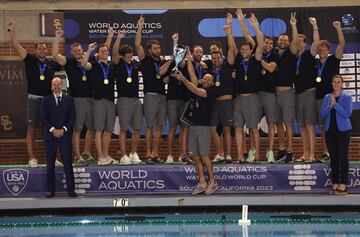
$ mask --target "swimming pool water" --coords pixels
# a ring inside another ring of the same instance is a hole
[[[28,237],[36,237],[54,236],[58,237],[69,236],[85,236],[98,237],[102,236],[161,237],[169,236],[174,237],[192,237],[196,236],[207,237],[234,237],[253,237],[263,236],[270,237],[279,236],[283,237],[288,236],[324,237],[333,236],[339,237],[356,236],[360,236],[360,221],[357,215],[340,215],[328,217],[327,215],[319,216],[306,215],[302,220],[299,216],[292,220],[293,217],[281,215],[262,215],[258,216],[250,215],[253,221],[250,225],[239,225],[237,222],[239,215],[170,215],[166,216],[156,215],[154,216],[121,216],[99,217],[94,216],[82,217],[51,217],[9,218],[0,218],[0,237],[11,237],[15,236]]]

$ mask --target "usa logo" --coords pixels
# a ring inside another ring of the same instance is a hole
[[[15,169],[8,169],[3,171],[3,181],[5,185],[9,192],[13,194],[15,196],[19,195],[25,188],[27,184],[29,177],[29,171],[24,169],[17,169],[13,168]]]
[[[342,16],[342,22],[344,25],[345,26],[351,26],[353,23],[354,19],[352,15],[353,14],[346,14]]]

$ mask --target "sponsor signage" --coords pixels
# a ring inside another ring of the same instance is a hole
[[[140,166],[119,166],[74,168],[75,184],[76,192],[81,195],[95,196],[104,195],[117,195],[116,206],[128,206],[128,201],[124,195],[139,194],[187,194],[191,193],[198,180],[195,167],[191,165],[176,165]],[[286,164],[278,165],[268,164],[250,165],[214,165],[214,174],[219,186],[218,193],[226,194],[247,193],[327,193],[331,187],[331,172],[328,164]],[[1,168],[2,178],[0,185],[0,196],[4,197],[19,196],[43,196],[46,192],[46,168],[28,169],[13,168],[9,169]],[[351,163],[349,171],[349,193],[360,193],[360,165]],[[56,169],[56,193],[67,195],[64,175],[62,169]]]

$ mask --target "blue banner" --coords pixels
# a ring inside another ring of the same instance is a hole
[[[156,194],[190,194],[197,183],[197,178],[195,167],[191,165],[157,165],[151,166],[139,165],[137,166],[110,166],[78,167],[74,168],[76,192],[81,195],[91,196],[112,195],[126,195],[139,194],[143,195]],[[331,186],[331,172],[328,164],[268,164],[252,165],[214,165],[215,177],[219,185],[219,189],[217,193],[226,194],[255,193],[328,193]],[[0,168],[1,175],[0,186],[0,197],[44,196],[46,192],[46,168]],[[360,193],[360,164],[351,164],[349,171],[349,193]],[[62,168],[56,168],[56,193],[67,194],[64,174]]]

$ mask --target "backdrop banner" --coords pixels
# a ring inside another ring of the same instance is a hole
[[[66,44],[66,49],[69,54],[71,42],[80,42],[86,50],[89,43],[94,42],[100,43],[106,41],[108,28],[112,26],[115,31],[115,37],[118,30],[125,29],[127,33],[121,44],[128,44],[134,47],[134,40],[137,28],[137,22],[141,14],[146,18],[142,34],[142,44],[145,50],[147,39],[155,39],[160,41],[163,55],[169,56],[173,53],[173,48],[171,36],[176,32],[180,34],[179,43],[190,46],[198,44],[204,46],[205,58],[209,57],[209,44],[215,40],[221,42],[226,51],[226,36],[222,29],[226,22],[226,12],[233,13],[233,31],[237,45],[244,41],[243,35],[235,13],[235,9],[216,9],[206,10],[194,9],[192,10],[119,10],[97,11],[64,11],[64,21]],[[345,55],[341,62],[340,72],[344,77],[344,90],[353,96],[354,110],[351,119],[353,127],[353,135],[360,136],[360,90],[360,54],[360,42],[359,31],[360,7],[324,7],[320,8],[286,8],[242,9],[249,16],[254,11],[259,21],[261,30],[264,34],[275,38],[284,32],[291,36],[291,30],[289,22],[291,12],[296,12],[298,31],[308,37],[308,43],[312,43],[312,28],[308,20],[313,15],[317,20],[321,39],[328,39],[331,43],[331,53],[335,52],[338,40],[336,32],[331,23],[336,20],[341,22],[346,41]],[[256,36],[247,18],[246,23],[251,35]],[[267,133],[266,122],[260,124],[262,132]],[[140,77],[140,88],[139,97],[143,98],[141,74]],[[300,135],[300,130],[294,122],[295,133]],[[164,132],[168,131],[165,126]]]
[[[26,102],[27,104],[26,95],[26,80],[25,67],[23,62],[14,60],[8,60],[0,58],[0,139],[8,138],[25,138],[26,134],[27,125],[26,112]]]
[[[203,45],[205,52],[205,58],[209,57],[209,44],[215,40],[221,42],[226,51],[226,38],[221,26],[226,24],[225,14],[229,12],[233,14],[233,31],[237,45],[244,41],[239,22],[236,18],[235,9],[216,9],[206,10],[195,9],[191,10],[122,10],[92,11],[84,10],[64,11],[65,48],[68,56],[70,56],[70,43],[80,42],[86,51],[90,42],[105,42],[108,28],[112,26],[115,31],[115,38],[118,30],[125,29],[127,33],[121,44],[128,44],[134,47],[134,40],[137,28],[137,21],[142,13],[145,18],[145,23],[143,28],[142,41],[145,50],[148,38],[160,40],[163,55],[167,57],[171,55],[173,51],[171,35],[178,31],[180,35],[179,43],[191,46],[197,44]],[[248,16],[252,10],[257,16],[262,31],[265,35],[277,37],[284,32],[291,35],[289,20],[291,12],[296,12],[298,31],[306,35],[310,44],[312,40],[312,28],[307,19],[311,16],[316,16],[321,39],[326,39],[332,42],[331,53],[335,51],[337,44],[337,34],[331,23],[336,20],[341,22],[346,41],[346,45],[344,57],[341,61],[340,72],[344,78],[344,90],[353,96],[353,113],[351,119],[353,128],[352,136],[360,136],[360,39],[359,31],[360,25],[360,7],[324,7],[320,8],[286,8],[242,9]],[[0,61],[0,138],[25,138],[26,130],[26,81],[23,62],[17,61]],[[139,97],[143,99],[143,91],[142,76],[140,73]],[[262,120],[260,127],[263,136],[267,131],[266,122]],[[251,35],[256,36],[247,19],[245,20]],[[299,135],[300,131],[294,122],[295,133]],[[163,133],[167,133],[168,126],[164,126]],[[116,126],[115,131],[120,130]]]

